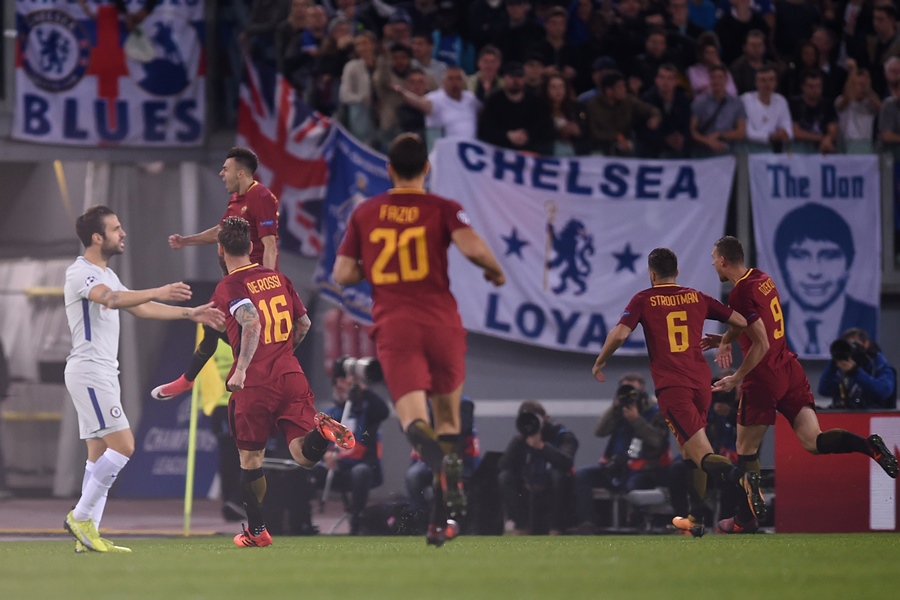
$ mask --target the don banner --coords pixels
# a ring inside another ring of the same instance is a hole
[[[661,161],[592,157],[567,159],[534,157],[472,141],[445,139],[437,142],[432,157],[431,191],[462,203],[475,229],[487,240],[507,274],[508,284],[495,289],[483,280],[480,273],[457,252],[451,254],[450,277],[465,327],[470,331],[560,350],[597,353],[633,294],[649,286],[646,257],[656,247],[670,247],[679,256],[680,283],[717,296],[721,285],[710,261],[713,244],[723,234],[734,169],[734,157],[686,161]],[[638,354],[646,352],[641,329],[633,333],[620,352]]]
[[[191,146],[203,143],[205,103],[204,0],[160,0],[141,23],[134,25],[134,15],[121,14],[114,3],[106,0],[16,0],[16,95],[12,136],[34,142],[88,146]],[[122,2],[128,13],[138,13],[144,3]]]
[[[771,275],[779,292],[784,333],[791,349],[803,358],[829,358],[829,345],[850,327],[863,328],[872,339],[877,338],[881,277],[881,254],[880,181],[877,156],[751,155],[749,163],[757,261],[759,268]]]

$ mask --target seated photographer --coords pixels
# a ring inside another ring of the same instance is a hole
[[[858,328],[850,328],[831,344],[830,351],[832,358],[821,376],[817,394],[833,398],[831,408],[838,409],[864,410],[869,409],[896,409],[896,370],[889,363],[877,344],[871,341],[865,330]]]
[[[619,381],[619,386],[612,404],[598,421],[595,431],[597,437],[611,437],[597,466],[578,469],[575,478],[576,508],[579,525],[571,532],[589,534],[596,531],[593,489],[598,487],[620,492],[644,489],[653,489],[664,482],[665,469],[670,464],[668,427],[656,404],[647,394],[643,377],[636,373],[627,373]]]
[[[514,524],[515,534],[548,533],[556,536],[565,528],[566,500],[571,498],[574,457],[578,447],[578,442],[574,434],[564,426],[551,421],[542,405],[535,401],[526,400],[520,405],[515,423],[518,433],[509,443],[500,461],[498,479],[507,516]]]
[[[433,495],[433,473],[413,449],[411,453],[411,462],[405,474],[405,484],[411,509],[415,516],[415,522],[419,532],[425,534]],[[462,447],[456,452],[463,460],[463,478],[464,488],[469,496],[470,489],[469,482],[478,465],[481,456],[477,434],[474,423],[474,404],[469,397],[463,395],[460,406],[461,425],[460,434],[460,443]],[[466,532],[465,524],[461,524]]]
[[[347,451],[333,446],[325,455],[322,462],[312,470],[318,488],[324,487],[329,471],[333,472],[332,489],[350,494],[350,534],[359,535],[361,515],[367,504],[370,490],[381,485],[383,481],[381,458],[382,451],[379,428],[381,423],[391,415],[388,406],[381,397],[366,387],[366,382],[376,382],[381,380],[379,363],[371,359],[357,359],[343,357],[336,360],[333,369],[333,397],[335,405],[324,412],[353,431],[356,441],[355,447]],[[350,406],[349,414],[344,414],[348,402]]]

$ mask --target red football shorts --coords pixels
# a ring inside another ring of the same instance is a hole
[[[776,419],[776,411],[784,415],[791,424],[804,406],[815,408],[814,396],[811,392],[808,379],[799,362],[794,358],[784,365],[773,369],[762,369],[758,367],[745,377],[741,390],[741,398],[738,410],[738,424],[745,426],[760,425],[774,426]]]
[[[378,358],[381,363],[387,387],[394,401],[411,391],[424,390],[428,393],[449,393],[462,385],[465,375],[466,330],[460,326],[424,323],[398,317],[379,323],[374,335]]]
[[[705,429],[707,422],[707,416],[711,403],[712,397],[711,388],[694,389],[685,387],[667,387],[657,391],[658,406],[667,423],[669,428],[675,436],[679,446],[683,446],[691,437],[699,431]]]
[[[315,427],[314,417],[316,413],[314,405],[314,397],[304,373],[292,372],[286,374],[266,385],[247,388],[232,393],[229,402],[229,426],[237,447],[244,450],[264,450],[268,440],[278,430],[284,434],[288,443],[297,438],[304,436]]]

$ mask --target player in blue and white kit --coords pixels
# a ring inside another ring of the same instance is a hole
[[[81,496],[75,508],[66,517],[65,526],[77,540],[76,551],[87,549],[103,552],[130,551],[99,537],[98,528],[106,502],[107,493],[119,471],[125,466],[134,450],[135,441],[127,418],[122,410],[118,377],[119,308],[140,317],[164,320],[188,319],[215,327],[223,326],[224,317],[211,303],[193,308],[170,306],[161,301],[177,302],[191,299],[190,286],[180,282],[145,290],[128,290],[107,265],[110,258],[124,251],[125,232],[112,210],[104,206],[93,206],[76,220],[76,231],[86,250],[66,271],[64,298],[73,347],[66,364],[65,382],[78,414],[80,437],[86,441],[88,454]]]

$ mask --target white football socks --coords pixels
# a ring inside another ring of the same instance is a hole
[[[101,496],[101,497],[97,502],[92,512],[90,517],[94,524],[95,528],[99,530],[99,526],[107,501],[108,495],[108,491]],[[87,484],[89,481],[94,468],[95,463],[87,459],[85,466],[85,472],[82,485],[82,494],[84,494]]]
[[[78,520],[85,520],[90,519],[99,523],[99,518],[105,505],[107,494],[117,475],[128,462],[129,458],[107,447],[105,452],[90,469],[90,475],[87,476],[88,467],[86,466],[86,481],[83,485],[82,495],[73,512],[73,519]],[[103,503],[99,514],[95,512],[102,498]]]

